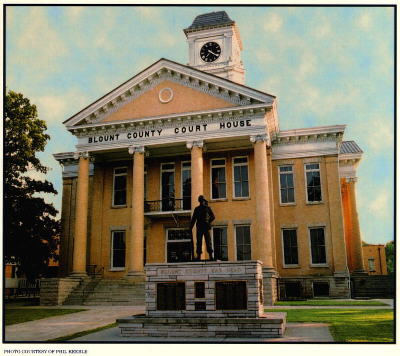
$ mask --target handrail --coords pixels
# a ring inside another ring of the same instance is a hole
[[[170,198],[166,198],[159,200],[146,200],[144,203],[144,212],[153,212],[172,211],[176,211],[191,210],[191,201],[190,197],[186,197],[182,199]]]

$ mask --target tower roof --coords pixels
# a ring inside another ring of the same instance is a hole
[[[199,30],[205,28],[220,26],[232,25],[236,23],[229,18],[228,14],[224,11],[217,11],[219,12],[214,12],[198,15],[190,26],[183,31],[186,33],[195,30]]]

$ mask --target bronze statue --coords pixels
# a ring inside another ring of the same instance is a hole
[[[197,228],[196,237],[196,256],[195,261],[200,261],[202,250],[202,240],[203,234],[205,239],[208,255],[209,253],[210,260],[214,260],[212,247],[210,235],[211,224],[215,217],[212,211],[203,195],[198,196],[199,205],[194,210],[190,225],[191,232],[195,223],[196,223],[196,230]]]

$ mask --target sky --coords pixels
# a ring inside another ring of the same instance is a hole
[[[59,193],[56,197],[48,195],[45,199],[61,210],[62,177],[61,168],[52,155],[61,152],[75,151],[76,140],[65,128],[62,122],[162,57],[184,64],[188,63],[188,50],[185,36],[182,30],[190,25],[195,16],[207,12],[225,10],[238,25],[244,48],[242,57],[246,71],[246,85],[277,96],[280,130],[327,125],[347,124],[344,140],[355,140],[365,153],[358,169],[357,200],[362,239],[369,243],[384,243],[393,240],[394,202],[394,9],[389,7],[224,7],[206,6],[153,7],[123,6],[108,7],[62,6],[7,6],[6,11],[6,89],[23,93],[38,109],[39,117],[47,122],[47,132],[51,137],[44,152],[38,155],[43,163],[51,169],[46,176],[31,171],[32,176],[51,181]]]

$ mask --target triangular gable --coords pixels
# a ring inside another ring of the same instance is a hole
[[[234,82],[165,59],[161,59],[84,109],[64,122],[66,126],[70,128],[85,124],[133,119],[155,116],[231,107],[244,106],[263,103],[272,103],[275,97]]]
[[[109,115],[99,122],[104,122],[117,121],[149,117],[162,115],[175,114],[231,107],[240,105],[231,102],[186,86],[167,80],[163,81],[136,98]]]

